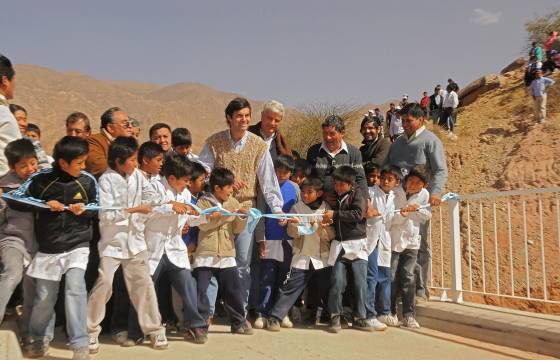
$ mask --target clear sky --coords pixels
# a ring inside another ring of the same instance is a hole
[[[74,70],[102,79],[131,80],[169,84],[180,82],[200,82],[220,90],[234,92],[262,100],[274,98],[292,106],[313,102],[351,103],[381,103],[407,93],[416,100],[422,90],[432,91],[435,83],[444,83],[449,76],[462,85],[485,73],[496,72],[520,55],[526,40],[524,21],[558,7],[558,0],[492,0],[444,1],[436,0],[406,1],[348,0],[344,1],[304,0],[265,1],[259,0],[184,1],[176,0],[102,0],[88,1],[66,0],[4,1],[0,7],[1,40],[0,51],[17,63],[36,64],[63,71]]]

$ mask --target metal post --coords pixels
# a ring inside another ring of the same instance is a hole
[[[463,302],[462,280],[461,255],[460,223],[459,203],[457,200],[449,200],[448,202],[450,218],[450,233],[451,255],[451,279],[450,292],[452,301],[459,303]]]

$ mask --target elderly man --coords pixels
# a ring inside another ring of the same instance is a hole
[[[439,138],[424,126],[426,114],[422,106],[417,103],[410,103],[401,110],[404,135],[399,137],[391,146],[385,164],[397,166],[405,176],[415,165],[424,165],[428,167],[431,177],[428,188],[430,195],[430,205],[435,206],[440,205],[442,195],[448,176],[448,172],[443,145]],[[421,284],[416,284],[420,295],[428,298],[427,280],[429,276],[429,266],[431,258],[431,251],[429,247],[427,231],[429,227],[428,222],[421,230],[421,244],[418,253],[418,263],[421,267]]]
[[[281,103],[275,100],[271,100],[263,105],[263,109],[261,113],[261,121],[256,124],[249,127],[249,131],[263,139],[269,145],[269,149],[273,162],[279,154],[292,156],[292,150],[284,136],[280,133],[279,128],[285,112],[284,107]]]
[[[324,183],[324,198],[331,206],[335,204],[336,200],[336,194],[334,188],[334,181],[332,177],[333,170],[338,167],[344,165],[352,166],[357,172],[357,176],[356,181],[364,193],[368,192],[367,184],[362,163],[362,159],[360,151],[352,145],[346,143],[343,139],[345,132],[345,123],[339,116],[331,115],[326,118],[322,124],[322,132],[323,142],[314,145],[309,148],[307,155],[307,160],[313,165],[313,173],[323,179]]]
[[[87,115],[81,112],[72,112],[66,119],[66,134],[69,136],[74,136],[82,138],[87,140],[87,139],[91,134],[91,130],[90,121]]]
[[[206,141],[201,152],[199,160],[210,172],[213,167],[223,167],[231,169],[236,177],[233,196],[241,203],[242,207],[255,207],[258,187],[262,192],[266,202],[274,213],[282,213],[283,200],[275,173],[272,159],[266,142],[259,137],[248,131],[251,120],[251,107],[249,101],[243,98],[235,98],[227,106],[225,110],[225,116],[229,128],[210,136]],[[243,290],[245,307],[247,306],[251,284],[250,266],[253,243],[253,237],[251,233],[244,231],[235,239],[236,249],[236,261]]]
[[[375,116],[372,118],[368,116],[365,116],[361,123],[360,130],[363,137],[362,145],[359,150],[361,154],[364,168],[371,164],[375,164],[381,167],[384,163],[391,144],[390,139],[382,137],[382,121],[378,120]]]

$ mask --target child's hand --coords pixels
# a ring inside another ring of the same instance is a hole
[[[288,223],[288,218],[283,217],[278,220],[279,225],[282,226],[286,226]],[[280,212],[282,213],[278,213],[279,215],[283,215],[284,213]]]
[[[64,211],[64,205],[56,200],[50,200],[52,201],[48,201],[47,204],[52,212],[60,212]]]
[[[248,213],[248,209],[244,208],[239,208],[241,209],[237,209],[236,212],[247,215]]]
[[[299,223],[299,219],[295,217],[291,217],[287,220],[288,222],[289,223]]]
[[[329,210],[325,212],[322,219],[322,224],[327,225],[329,225],[333,223],[334,210]]]
[[[405,208],[401,208],[400,211],[401,216],[406,217],[408,216],[409,210],[406,206]]]
[[[220,212],[216,211],[214,212],[209,215],[207,215],[207,218],[210,220],[214,220],[220,218],[222,216]]]
[[[181,232],[182,236],[183,235],[187,234],[190,228],[188,224],[185,224],[182,229]]]
[[[179,215],[188,214],[190,213],[190,206],[186,205],[186,204],[174,201],[171,201],[173,211]]]
[[[151,206],[146,204],[143,204],[136,207],[126,209],[127,212],[131,214],[138,213],[145,214],[149,214],[151,211]]]
[[[412,212],[417,211],[419,209],[420,205],[415,203],[411,204],[409,204],[408,207],[409,211]]]
[[[265,257],[266,250],[265,245],[265,241],[260,241],[259,243],[258,241],[259,247],[258,251],[259,257],[261,259]]]
[[[376,217],[381,215],[379,211],[375,208],[373,206],[371,201],[368,201],[368,207],[366,212],[365,217],[368,218]]]
[[[85,208],[83,203],[74,203],[76,204],[71,204],[68,206],[68,210],[74,214],[74,215],[79,216],[85,211]]]
[[[187,247],[189,256],[193,256],[191,255],[195,252],[196,248],[196,245],[193,243],[189,243],[189,245]]]

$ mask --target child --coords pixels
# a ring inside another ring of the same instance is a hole
[[[190,203],[196,205],[198,200],[204,193],[205,186],[206,184],[207,174],[206,170],[203,165],[198,162],[192,162],[192,171],[191,180],[187,186],[188,189],[191,193],[191,198]],[[186,232],[183,236],[183,240],[185,243],[189,251],[189,256],[192,256],[192,254],[196,248],[198,237],[199,230],[198,227],[191,227],[187,225]]]
[[[277,299],[269,314],[267,322],[267,329],[271,331],[279,331],[282,319],[285,319],[289,311],[308,284],[312,276],[320,275],[324,283],[328,283],[330,270],[327,264],[330,246],[330,242],[334,237],[334,229],[331,225],[323,226],[321,222],[323,213],[331,208],[322,200],[323,188],[323,182],[317,177],[306,177],[301,186],[301,199],[291,209],[291,213],[306,214],[317,214],[317,218],[306,218],[291,220],[288,225],[288,235],[292,237],[293,253],[290,272],[279,290]],[[308,221],[313,233],[302,233],[298,225],[298,220],[302,222]],[[328,287],[322,286],[323,293],[314,295],[321,299],[325,299],[328,292]]]
[[[334,210],[328,210],[323,217],[323,222],[327,224],[335,223],[336,239],[332,241],[329,257],[329,264],[333,264],[329,293],[328,306],[331,317],[328,332],[336,333],[341,331],[342,295],[346,287],[348,269],[351,269],[353,275],[354,305],[354,313],[355,319],[352,324],[353,328],[366,331],[373,331],[374,329],[366,319],[367,279],[368,256],[373,249],[368,247],[366,228],[367,195],[355,184],[357,173],[351,166],[339,166],[333,173],[335,191],[337,195],[337,202]]]
[[[188,331],[185,338],[201,345],[207,341],[206,322],[198,312],[196,283],[191,274],[187,248],[181,237],[183,228],[187,224],[196,225],[205,219],[203,217],[187,215],[191,210],[185,205],[190,203],[191,194],[186,187],[191,182],[192,168],[192,163],[182,156],[172,155],[166,158],[163,168],[163,177],[157,190],[159,195],[165,200],[166,204],[154,208],[149,220],[146,222],[145,237],[148,250],[148,262],[149,270],[155,285],[158,286],[158,281],[163,274],[167,274],[173,287],[181,298],[183,306],[183,324]],[[129,319],[135,326],[137,323],[137,314],[134,311]],[[133,337],[129,330],[130,339],[142,339],[142,336]],[[134,329],[134,333],[140,335],[138,330]],[[126,344],[134,345],[135,341]]]
[[[192,138],[191,134],[189,130],[185,128],[177,128],[172,131],[171,136],[172,145],[174,152],[185,157],[191,161],[198,161],[198,156],[191,151],[192,142]]]
[[[235,256],[236,254],[234,241],[235,235],[243,231],[246,221],[234,216],[221,216],[219,211],[207,216],[207,223],[198,225],[200,230],[197,248],[195,252],[193,265],[195,276],[197,281],[198,303],[199,312],[206,321],[209,317],[209,302],[207,294],[208,285],[212,276],[217,276],[219,280],[219,287],[222,292],[226,310],[229,314],[231,321],[231,332],[235,334],[252,335],[254,330],[246,319],[243,301],[244,294],[238,274]],[[217,207],[234,212],[246,213],[245,209],[239,209],[240,205],[238,201],[232,197],[235,176],[230,170],[218,167],[213,169],[209,180],[210,192],[199,199],[198,206],[202,209]]]
[[[290,175],[290,180],[297,184],[299,187],[304,182],[305,178],[311,175],[312,167],[308,161],[304,159],[299,158],[295,160],[294,169],[291,176]]]
[[[157,205],[161,203],[152,185],[137,167],[137,159],[138,145],[133,137],[118,137],[110,144],[108,152],[108,163],[110,168],[99,179],[100,197],[100,205],[104,207],[116,207],[121,209],[102,210],[99,215],[100,220],[99,263],[99,276],[90,294],[88,306],[87,329],[90,337],[89,346],[90,353],[97,353],[99,349],[98,337],[101,330],[100,324],[105,316],[105,306],[111,295],[114,274],[118,267],[122,266],[125,281],[132,304],[139,315],[139,322],[143,333],[150,336],[153,349],[166,349],[168,344],[165,335],[165,330],[162,326],[154,287],[149,275],[147,249],[144,235],[146,216],[151,210],[151,205]]]
[[[404,129],[402,125],[401,112],[400,113],[401,107],[397,106],[396,111],[392,117],[389,128],[389,133],[391,141],[393,142],[400,136],[404,133]]]
[[[401,173],[399,169],[394,167],[389,167],[381,170],[381,178],[376,183],[370,182],[377,179],[374,173],[380,173],[371,167],[367,175],[371,204],[368,208],[367,216],[367,230],[368,240],[375,249],[370,255],[368,263],[368,297],[366,306],[368,319],[376,330],[385,330],[388,325],[396,326],[399,321],[391,322],[394,318],[390,316],[391,284],[391,240],[389,231],[395,207],[393,189],[400,184]]]
[[[71,136],[64,136],[54,147],[54,168],[45,169],[29,178],[15,193],[22,197],[27,196],[44,201],[50,210],[40,209],[35,216],[35,227],[38,245],[38,251],[28,268],[27,275],[35,279],[36,291],[29,323],[30,342],[26,350],[27,356],[35,358],[45,356],[50,340],[55,303],[57,299],[61,277],[65,274],[65,302],[67,327],[70,346],[74,353],[74,359],[89,359],[88,348],[88,337],[86,325],[87,313],[87,295],[84,277],[89,255],[89,244],[92,238],[92,221],[93,213],[84,209],[85,204],[97,204],[97,182],[93,176],[83,171],[89,150],[87,141]]]
[[[290,267],[292,252],[290,238],[287,233],[287,228],[276,219],[265,218],[265,240],[259,241],[259,256],[261,260],[260,267],[259,296],[256,312],[255,328],[260,329],[266,327],[265,320],[272,305],[273,305],[276,294],[282,283],[285,279]],[[283,155],[279,155],[274,162],[275,171],[284,203],[282,211],[287,213],[299,199],[299,188],[295,183],[289,180],[294,168],[294,161],[291,156]],[[282,318],[282,324],[285,328],[293,326],[287,316]],[[270,209],[267,205],[266,213],[271,213]]]
[[[46,158],[47,163],[43,164],[42,168],[46,167],[50,167],[54,160],[51,156],[45,153],[40,142],[41,140],[41,131],[39,127],[35,124],[31,123],[27,123],[26,131],[25,132],[25,136],[32,141],[36,148],[36,151],[40,150]]]
[[[25,267],[29,265],[34,254],[37,250],[37,245],[34,238],[33,227],[34,217],[32,213],[19,211],[15,203],[10,206],[0,197],[0,261],[3,266],[0,275],[0,323],[2,322],[7,304],[18,284],[24,279],[23,293],[24,305],[24,315],[21,322],[22,338],[26,338],[34,291],[34,285],[29,277],[23,275]],[[8,173],[0,177],[0,193],[15,190],[34,173],[38,171],[38,161],[32,142],[27,139],[20,139],[9,142],[4,151],[10,169]]]
[[[416,290],[414,270],[416,265],[418,250],[420,246],[420,226],[431,218],[431,212],[426,208],[419,207],[429,205],[429,194],[426,188],[429,181],[429,173],[424,166],[416,166],[408,174],[404,182],[406,194],[402,191],[396,191],[395,200],[395,207],[401,211],[393,217],[391,228],[392,252],[391,260],[392,280],[391,313],[396,316],[397,305],[396,301],[400,291],[402,295],[403,303],[402,309],[403,320],[402,324],[409,328],[421,328],[415,318],[415,294]]]

